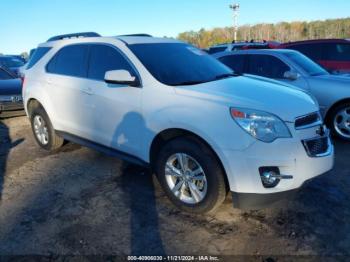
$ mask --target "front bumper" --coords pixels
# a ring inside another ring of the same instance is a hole
[[[275,193],[265,194],[245,193],[241,193],[231,192],[232,193],[232,197],[233,203],[234,208],[243,209],[260,209],[265,208],[271,206],[277,202],[281,201],[282,199],[289,200],[293,199],[294,198],[296,194],[298,189],[294,189],[292,190]]]
[[[286,139],[278,139],[272,143],[265,143],[257,141],[244,151],[224,150],[222,159],[229,182],[231,192],[233,192],[233,202],[237,201],[242,203],[234,203],[234,206],[242,206],[247,203],[251,206],[263,206],[264,198],[269,202],[273,202],[273,199],[278,199],[290,196],[293,191],[301,187],[307,181],[332,169],[334,162],[334,147],[327,133],[322,136],[318,134],[320,126],[317,126],[301,130],[296,130],[293,124],[288,124],[293,137]],[[278,168],[281,174],[287,176],[292,176],[292,179],[282,179],[276,187],[272,188],[265,188],[262,183],[259,170],[262,167],[274,167]],[[319,138],[326,137],[329,142],[327,150],[322,154],[315,156],[310,156],[305,147],[305,142],[313,138]]]
[[[236,208],[245,210],[260,209],[264,208],[273,207],[280,202],[285,203],[280,201],[284,200],[289,201],[295,199],[299,191],[300,191],[315,179],[319,179],[316,177],[305,181],[301,187],[296,189],[274,193],[266,194],[242,193],[231,192],[232,196],[233,203],[233,207]]]

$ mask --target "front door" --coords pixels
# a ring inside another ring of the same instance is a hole
[[[108,84],[104,80],[105,72],[112,70],[119,70],[121,69],[129,71],[133,76],[137,76],[136,71],[128,60],[118,48],[112,46],[101,44],[92,44],[90,47],[90,52],[88,72],[89,84],[89,88],[91,88],[93,100],[92,105],[94,108],[93,117],[95,121],[93,128],[93,140],[106,146],[111,147],[120,151],[134,155],[138,155],[140,143],[145,125],[143,120],[141,108],[142,94],[143,89],[138,87],[133,87],[125,85]]]

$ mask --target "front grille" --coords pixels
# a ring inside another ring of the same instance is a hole
[[[297,118],[295,122],[295,128],[297,129],[301,129],[309,127],[313,125],[317,125],[321,123],[322,119],[319,113],[317,112],[310,114]]]
[[[323,137],[317,138],[311,140],[303,141],[304,146],[306,151],[310,157],[316,157],[326,153],[328,150],[330,145],[329,142],[329,137],[327,136]]]

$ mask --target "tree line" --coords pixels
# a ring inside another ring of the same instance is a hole
[[[328,38],[350,38],[350,18],[343,18],[339,19],[329,19],[321,21],[303,22],[304,21],[286,22],[282,22],[274,24],[264,23],[252,25],[247,24],[239,27],[238,32],[238,41],[246,41],[255,40],[259,41],[264,40],[269,40],[283,42],[302,40]],[[202,29],[198,31],[191,31],[180,33],[177,38],[183,41],[188,42],[201,48],[206,48],[216,44],[232,42],[234,32],[233,27],[226,27],[222,28],[215,28],[210,30]],[[28,56],[29,55],[25,52],[20,55]]]
[[[274,24],[263,23],[252,25],[247,24],[239,27],[238,30],[238,41],[265,40],[284,42],[313,39],[332,38],[350,38],[350,18],[344,18],[340,19],[329,19],[321,21],[304,22],[300,21],[290,22],[282,22]],[[206,48],[216,44],[232,42],[234,30],[233,27],[227,27],[223,28],[215,28],[211,30],[202,29],[198,31],[191,31],[180,33],[177,38],[183,41],[188,42],[201,48]]]

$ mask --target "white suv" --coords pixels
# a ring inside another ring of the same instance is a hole
[[[173,203],[185,211],[201,213],[212,211],[224,201],[228,191],[233,192],[233,202],[236,207],[255,207],[267,204],[282,193],[298,188],[307,180],[330,170],[333,165],[333,146],[319,114],[318,104],[307,94],[271,81],[258,81],[252,78],[236,75],[227,67],[195,47],[172,39],[155,38],[145,35],[134,35],[114,37],[101,37],[94,33],[82,33],[55,37],[39,46],[28,66],[23,90],[25,109],[30,119],[35,137],[40,146],[48,150],[55,150],[63,145],[64,140],[72,141],[137,164],[151,167],[155,172],[164,190]]]

